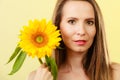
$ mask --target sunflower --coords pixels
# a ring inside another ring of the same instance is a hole
[[[23,50],[24,51],[30,56],[35,57],[35,56],[39,58],[41,58],[45,56],[45,55],[50,56],[51,56],[52,52],[52,50],[56,48],[60,44],[59,41],[61,41],[60,35],[59,31],[60,32],[55,25],[53,25],[52,21],[46,22],[46,20],[44,19],[40,20],[33,20],[35,21],[30,20],[28,26],[23,26],[23,30],[20,31],[20,34],[19,39],[20,37],[19,48],[20,46]]]

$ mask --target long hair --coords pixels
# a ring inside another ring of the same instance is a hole
[[[59,29],[61,20],[62,12],[63,7],[67,1],[85,1],[89,2],[93,7],[95,16],[95,18],[96,34],[94,38],[94,40],[91,46],[88,51],[88,53],[84,56],[83,61],[84,62],[82,62],[86,73],[90,80],[112,80],[112,69],[110,65],[108,52],[107,47],[106,37],[105,34],[104,23],[100,8],[99,7],[95,0],[57,0],[57,1],[54,12],[53,17],[53,21],[56,26],[58,26],[58,30]],[[66,53],[65,46],[63,41],[62,40],[60,46],[64,49],[57,49],[55,50],[55,54],[56,62],[58,66],[58,68],[65,62],[66,58]]]

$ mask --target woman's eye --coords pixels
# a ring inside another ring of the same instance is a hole
[[[68,20],[68,24],[69,23],[73,25],[77,22],[74,20]]]
[[[92,25],[94,25],[94,21],[87,21],[87,24],[91,26]]]

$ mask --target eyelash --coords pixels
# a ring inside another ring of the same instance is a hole
[[[77,22],[75,20],[68,20],[68,23],[73,25]]]
[[[91,20],[87,20],[89,21],[86,21],[87,25],[91,26],[95,24],[95,22]],[[77,22],[74,20],[68,20],[68,23],[72,25],[73,25]]]
[[[87,21],[86,23],[89,25],[94,25],[94,21]]]

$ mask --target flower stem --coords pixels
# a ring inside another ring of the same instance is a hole
[[[39,57],[38,59],[41,65],[42,63],[43,65],[43,62]]]

